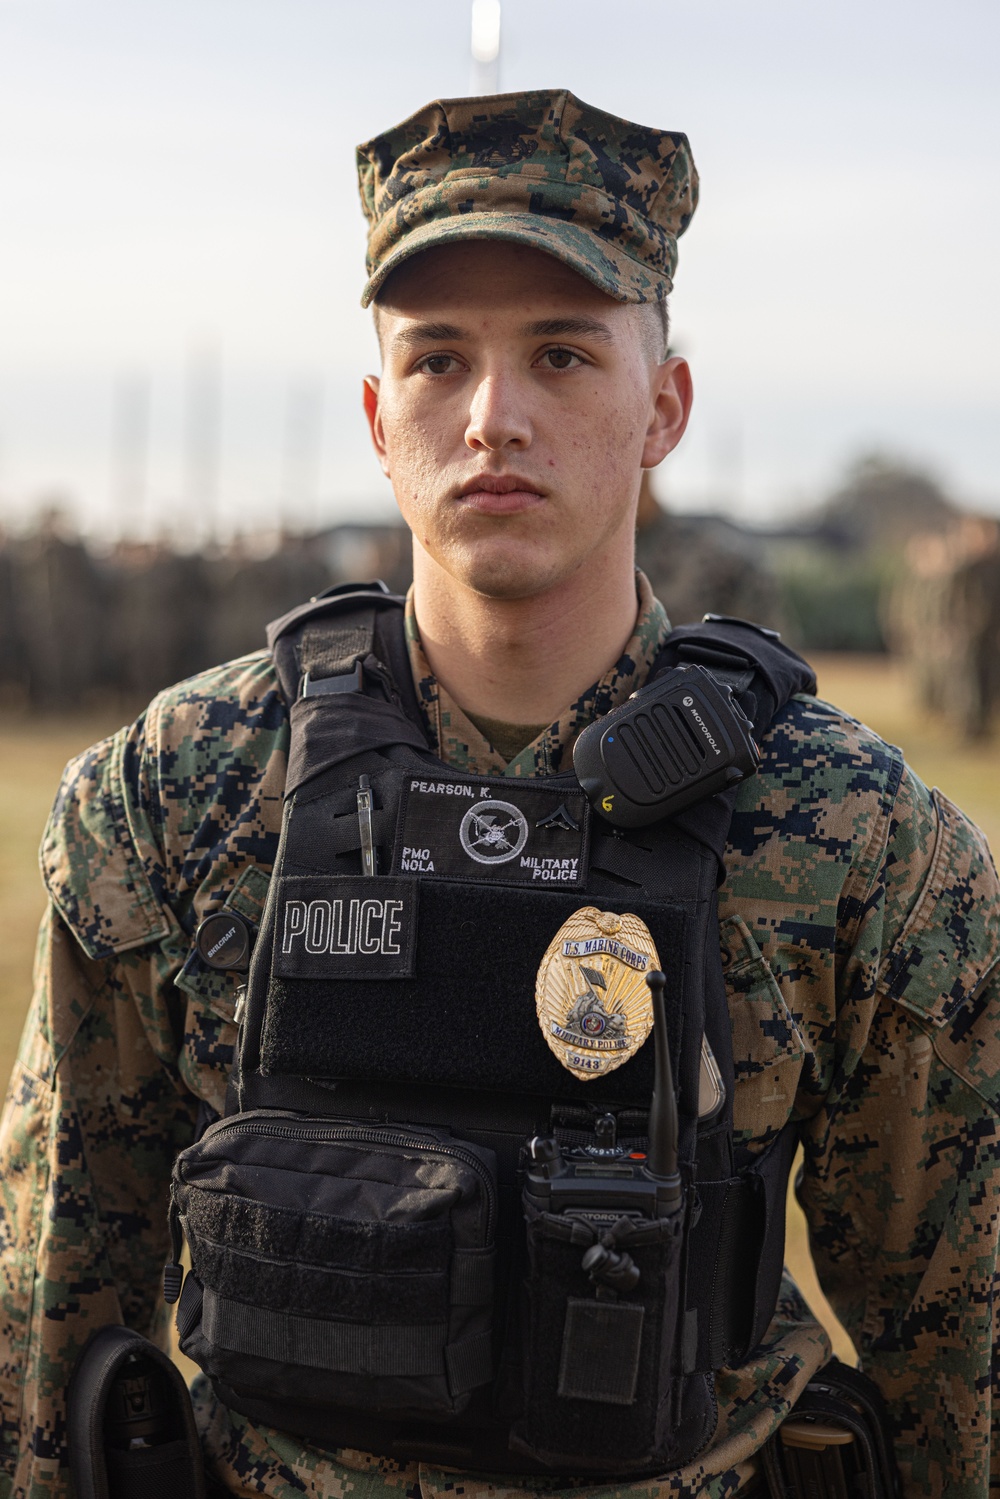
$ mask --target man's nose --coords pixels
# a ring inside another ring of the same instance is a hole
[[[465,436],[466,444],[473,450],[499,451],[508,446],[521,450],[531,444],[532,433],[528,392],[522,389],[515,376],[509,373],[493,372],[481,378],[475,389],[469,409],[469,418]]]

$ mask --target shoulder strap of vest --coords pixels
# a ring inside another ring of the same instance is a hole
[[[402,629],[403,597],[393,593],[379,579],[371,583],[346,583],[329,589],[268,625],[267,638],[274,659],[281,690],[289,705],[311,688],[313,694],[363,690],[365,663],[370,656],[387,671],[409,717],[415,715],[417,706]],[[816,694],[816,673],[803,658],[782,642],[778,632],[735,617],[707,613],[699,623],[682,625],[672,630],[654,663],[651,677],[679,665],[701,664],[742,699],[758,734],[764,734],[779,710],[797,693]]]
[[[796,693],[815,695],[817,685],[814,671],[804,659],[782,642],[778,632],[735,617],[707,613],[699,623],[682,625],[672,630],[654,663],[653,675],[677,666],[695,664],[706,667],[717,680],[730,687],[751,720],[758,737],[766,733],[776,715]]]
[[[417,719],[418,711],[403,629],[405,597],[391,593],[382,581],[367,583],[346,583],[327,590],[268,625],[267,636],[282,694],[290,707],[300,697],[359,691],[381,685],[385,695],[395,694],[408,718]]]
[[[382,582],[338,585],[269,625],[267,634],[281,690],[290,711],[292,731],[285,787],[286,797],[325,770],[364,751],[405,743],[429,755],[404,633],[404,598],[391,594]],[[349,703],[351,712],[328,712],[322,700],[334,695]]]

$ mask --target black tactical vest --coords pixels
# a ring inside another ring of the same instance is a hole
[[[638,1476],[681,1466],[711,1441],[716,1419],[712,1372],[750,1359],[773,1314],[782,1266],[786,1182],[796,1137],[790,1126],[760,1155],[733,1150],[731,1029],[721,966],[716,898],[734,793],[714,796],[671,818],[623,832],[592,810],[572,771],[534,779],[473,776],[451,770],[430,752],[421,725],[402,629],[402,601],[373,586],[352,585],[295,610],[268,631],[282,689],[291,707],[291,745],[281,843],[250,969],[228,1113],[178,1159],[171,1193],[176,1250],[182,1224],[193,1262],[177,1312],[182,1349],[208,1372],[222,1401],[251,1418],[326,1445],[495,1472]],[[544,1041],[533,1000],[538,966],[561,925],[580,908],[638,916],[652,935],[666,981],[666,1026],[678,1108],[679,1208],[629,1211],[627,1183],[612,1212],[550,1212],[542,1142],[555,1141],[604,1192],[642,1173],[654,1076],[652,1037],[619,1069],[581,1082]],[[810,669],[767,631],[715,618],[672,632],[654,670],[696,662],[733,691],[761,736],[792,693],[816,689]],[[705,1107],[706,1041],[725,1088],[721,1107]]]

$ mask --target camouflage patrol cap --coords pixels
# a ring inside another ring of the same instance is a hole
[[[464,239],[499,240],[521,243],[552,254],[620,302],[662,301],[671,289],[677,258],[677,237],[685,230],[697,204],[698,180],[686,135],[641,126],[586,105],[567,90],[539,90],[432,102],[406,120],[357,149],[361,201],[369,226],[366,283],[361,304],[367,306],[402,261],[429,247]]]

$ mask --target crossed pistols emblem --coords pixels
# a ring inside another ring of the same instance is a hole
[[[536,983],[536,1009],[543,1036],[560,1063],[583,1082],[608,1072],[628,1061],[648,1037],[653,1021],[651,998],[644,974],[660,966],[653,938],[644,922],[634,915],[605,912],[586,906],[569,917],[549,944],[538,971]]]

